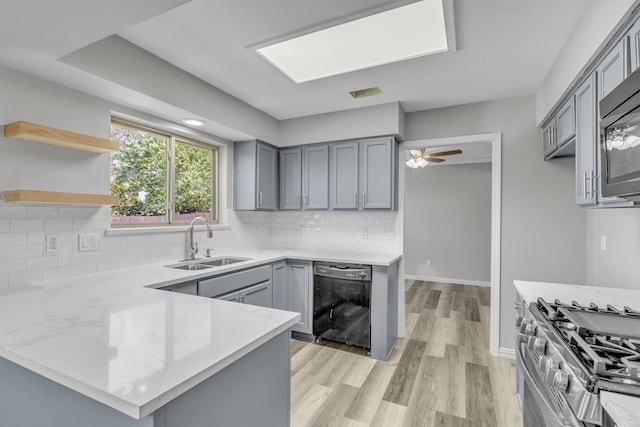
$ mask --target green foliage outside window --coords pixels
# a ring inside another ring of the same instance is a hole
[[[113,223],[168,223],[168,189],[175,185],[174,222],[187,221],[196,216],[204,216],[211,220],[215,201],[214,192],[215,150],[188,144],[177,140],[172,141],[170,137],[123,126],[112,124],[110,139],[120,141],[120,150],[111,154],[111,193],[120,198],[120,204],[112,207],[111,214]],[[168,179],[170,160],[169,151],[175,144],[175,184]]]

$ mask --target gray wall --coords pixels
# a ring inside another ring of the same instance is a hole
[[[587,255],[587,283],[596,286],[628,288],[633,289],[640,289],[640,280],[635,268],[640,258],[640,209],[634,208],[626,209],[591,209],[587,211],[586,243]],[[601,251],[601,236],[606,236],[606,251]]]
[[[541,131],[535,127],[535,101],[533,96],[528,96],[419,112],[408,114],[406,122],[406,140],[446,137],[493,132],[502,132],[502,204],[501,305],[500,348],[514,348],[514,318],[512,302],[515,297],[513,279],[572,283],[585,283],[585,260],[585,211],[576,207],[574,200],[574,157],[544,162],[542,154]]]
[[[490,282],[491,234],[491,163],[427,167],[420,169],[407,169],[405,177],[405,228],[404,249],[405,275],[432,279],[441,278],[453,282]],[[427,265],[427,259],[432,260],[432,266]]]

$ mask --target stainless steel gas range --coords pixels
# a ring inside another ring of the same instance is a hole
[[[548,427],[555,426],[615,426],[602,407],[599,392],[607,391],[640,397],[640,312],[625,307],[621,311],[609,305],[602,307],[593,304],[582,306],[576,303],[568,304],[556,300],[552,303],[540,298],[529,304],[527,312],[518,318],[518,345],[517,358],[519,382],[519,392],[522,398],[524,426]]]

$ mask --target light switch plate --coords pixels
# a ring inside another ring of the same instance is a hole
[[[78,239],[78,252],[87,251],[93,251],[98,249],[99,234],[95,233],[85,233],[83,234],[79,234]]]

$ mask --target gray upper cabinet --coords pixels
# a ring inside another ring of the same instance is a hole
[[[397,156],[398,148],[395,137],[387,137],[364,140],[357,142],[336,143],[331,146],[331,186],[330,193],[332,209],[396,209],[397,187]]]
[[[640,21],[636,21],[627,33],[628,40],[629,46],[629,62],[630,72],[634,71],[640,67]]]
[[[574,98],[570,97],[561,107],[548,123],[543,128],[543,144],[544,158],[548,159],[556,157],[571,156],[575,154],[574,138],[575,136],[575,117]]]
[[[361,163],[361,176],[360,180],[361,206],[364,209],[395,209],[395,203],[396,193],[395,184],[397,181],[397,145],[394,137],[388,137],[386,138],[375,139],[360,142]]]
[[[543,127],[543,150],[544,158],[546,159],[550,158],[551,154],[555,152],[557,148],[557,143],[556,145],[554,136],[555,126],[555,116],[552,120]]]
[[[280,210],[298,210],[302,208],[302,148],[293,148],[291,149],[281,149],[279,154],[280,158]]]
[[[303,185],[303,205],[304,209],[329,209],[329,145],[324,145],[314,145],[303,148],[303,164],[302,171],[303,177],[302,181]]]
[[[329,148],[327,144],[284,149],[280,149],[280,209],[285,210],[316,209],[329,209]]]
[[[562,150],[562,147],[571,142],[575,135],[575,121],[574,98],[570,97],[560,109],[556,115],[556,129],[555,134],[557,148]]]
[[[598,94],[598,101],[601,100],[623,81],[628,74],[628,60],[625,54],[626,50],[626,39],[622,38],[614,47],[602,60],[596,69],[597,74]]]
[[[357,209],[359,205],[358,203],[359,169],[358,142],[340,142],[331,145],[331,159],[330,163],[331,167],[330,184],[330,207],[333,209]]]
[[[596,76],[594,72],[575,92],[576,134],[576,205],[587,206],[597,204],[597,199],[594,184],[597,175],[596,168],[596,155],[598,135],[598,123],[596,103]]]
[[[277,209],[278,189],[278,148],[257,140],[234,142],[234,210],[273,210]]]

